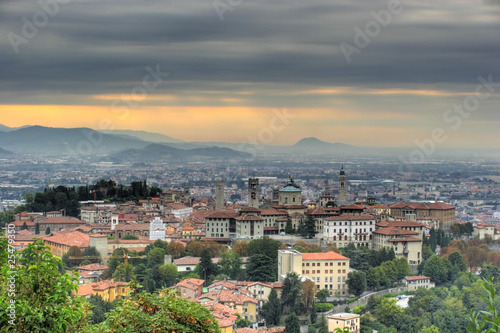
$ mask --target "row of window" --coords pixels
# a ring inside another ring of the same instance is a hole
[[[337,290],[345,290],[347,289],[345,284],[338,284],[337,286]],[[331,290],[335,289],[334,288],[334,285],[332,284],[328,285],[324,285],[324,289]],[[322,286],[318,284],[317,287],[318,290],[323,289],[320,287]],[[341,293],[344,295],[345,295],[345,291]]]
[[[310,267],[308,266],[316,267],[320,267],[321,265],[321,263],[320,262],[316,263],[315,262],[311,263],[307,262],[306,263],[302,263],[302,266],[305,267]],[[334,266],[334,263],[332,262],[326,262],[324,265],[325,267],[330,266]],[[338,265],[339,266],[346,266],[346,262],[340,262],[339,260]]]
[[[313,270],[312,269],[311,274],[321,274],[321,271],[317,270]],[[338,270],[338,274],[345,274],[346,272],[345,268],[344,270]],[[328,273],[328,270],[325,270],[325,274],[333,274],[333,270],[330,270]],[[302,274],[309,274],[309,270],[302,270]],[[325,277],[325,282],[327,282],[328,277]],[[330,282],[332,282],[333,277],[330,277]],[[341,277],[338,277],[339,281],[337,282],[340,282]],[[345,275],[343,278],[343,281],[345,281]]]
[[[366,220],[365,222],[354,222],[356,223],[352,225],[367,225],[367,224]],[[368,225],[373,225],[374,221],[370,221]],[[346,226],[350,224],[350,222],[345,222],[344,225],[346,225]],[[344,222],[338,222],[339,224],[337,225],[341,226],[343,225],[342,223]],[[333,226],[336,226],[337,224],[337,222],[333,222]]]

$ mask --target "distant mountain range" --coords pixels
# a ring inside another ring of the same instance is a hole
[[[160,143],[180,143],[185,141],[177,139],[161,134],[148,132],[144,131],[122,130],[101,130],[100,133],[110,134],[120,136],[124,136],[129,138],[131,137],[140,139],[144,141]]]
[[[125,162],[123,161],[137,162],[141,161],[148,162],[156,162],[164,160],[171,161],[184,160],[196,157],[217,158],[248,158],[253,156],[250,154],[236,151],[228,148],[212,147],[189,149],[179,149],[171,147],[167,145],[157,143],[153,143],[141,149],[131,149],[109,155],[107,159],[108,159],[114,162]]]
[[[0,148],[0,156],[11,155],[15,154],[14,153],[10,151]]]
[[[356,147],[348,144],[340,143],[331,143],[323,141],[313,137],[305,138],[301,140],[291,147],[293,152],[309,153],[322,154],[343,152],[349,152],[357,149]]]
[[[186,142],[165,135],[143,131],[120,130],[97,131],[87,128],[55,128],[39,126],[25,126],[17,128],[11,128],[0,124],[0,143],[2,148],[16,153],[35,154],[76,154],[86,156],[99,156],[104,159],[115,161],[124,161],[128,160],[141,161],[154,161],[160,159],[188,159],[196,156],[210,158],[244,158],[252,156],[248,153],[279,154],[286,154],[293,153],[322,155],[352,153],[358,153],[364,149],[347,144],[325,142],[313,137],[303,139],[291,146],[266,146],[260,145],[257,150],[252,144],[243,143],[215,142]]]

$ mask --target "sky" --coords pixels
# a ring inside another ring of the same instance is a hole
[[[443,148],[499,148],[500,137],[500,0],[494,0],[309,0],[179,0],[175,1],[89,0],[8,0],[0,2],[0,124],[12,127],[27,125],[145,130],[188,141],[258,142],[276,145],[292,144],[305,137],[369,147],[412,147],[431,140]]]

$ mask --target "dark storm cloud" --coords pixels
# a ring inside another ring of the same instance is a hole
[[[106,94],[120,92],[143,79],[146,66],[159,66],[172,74],[166,86],[171,94],[187,89],[202,91],[218,87],[232,92],[243,88],[235,82],[249,84],[251,89],[279,89],[279,85],[313,86],[398,87],[402,85],[444,83],[459,91],[467,91],[478,75],[492,74],[499,78],[500,30],[498,7],[471,6],[463,3],[448,3],[436,5],[416,2],[403,2],[403,12],[393,16],[390,25],[382,27],[379,35],[371,39],[370,44],[352,56],[353,61],[349,64],[338,46],[342,42],[354,45],[354,27],[362,28],[373,18],[369,11],[387,9],[387,1],[340,1],[336,4],[326,0],[305,3],[301,1],[254,2],[246,1],[224,14],[224,21],[220,21],[211,1],[73,1],[60,7],[59,13],[50,19],[28,43],[19,45],[19,53],[15,53],[7,37],[11,32],[22,36],[23,16],[29,19],[41,8],[25,0],[0,4],[0,57],[2,64],[0,71],[0,91],[10,93],[11,99],[2,95],[4,103],[19,102],[18,97],[26,93]]]

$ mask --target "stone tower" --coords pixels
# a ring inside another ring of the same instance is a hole
[[[107,236],[103,235],[95,234],[91,234],[93,235],[89,235],[89,247],[95,247],[96,249],[100,254],[104,264],[106,264],[108,260],[107,255],[108,257],[108,240]]]
[[[249,178],[248,185],[248,206],[250,207],[259,208],[259,179],[257,178]]]
[[[225,201],[224,192],[225,184],[224,180],[216,180],[216,186],[215,193],[216,201],[216,205],[215,209],[218,210],[225,210]]]
[[[346,175],[343,166],[343,164],[339,175],[339,184],[338,197],[339,203],[345,203],[346,201]]]

